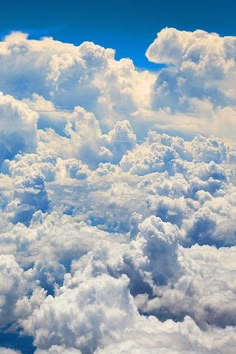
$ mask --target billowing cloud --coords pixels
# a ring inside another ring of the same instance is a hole
[[[130,59],[115,60],[115,51],[87,42],[77,46],[56,41],[51,38],[30,41],[25,34],[15,32],[6,37],[0,44],[0,203],[0,337],[3,341],[0,353],[23,353],[26,349],[37,354],[105,354],[174,353],[235,354],[236,298],[235,276],[236,216],[236,148],[233,139],[236,131],[235,68],[236,38],[222,37],[202,31],[188,32],[167,28],[161,31],[145,53],[151,61],[166,64],[157,72],[137,69]]]
[[[215,33],[209,33],[199,30],[193,32],[179,31],[173,28],[166,28],[159,33],[154,41],[147,50],[146,54],[149,60],[159,63],[164,63],[168,65],[158,75],[153,93],[153,107],[161,113],[161,124],[159,124],[160,129],[176,131],[182,128],[188,134],[195,130],[202,133],[209,131],[213,134],[230,138],[233,140],[232,128],[235,132],[235,115],[236,95],[234,83],[236,72],[235,59],[236,41],[235,37],[221,37]],[[177,121],[175,126],[170,120],[173,115]],[[183,122],[187,125],[185,128],[181,125],[177,126]]]
[[[166,74],[166,87],[159,87],[168,91],[168,84],[174,84],[177,92],[181,93],[181,98],[176,95],[175,99],[180,99],[184,97],[193,97],[200,98],[209,97],[211,102],[216,103],[218,100],[218,105],[223,105],[235,102],[235,92],[233,84],[232,76],[234,77],[236,68],[234,60],[236,47],[236,41],[235,37],[221,37],[215,33],[209,33],[199,30],[193,32],[179,31],[173,28],[166,28],[161,31],[153,43],[151,44],[146,53],[149,60],[156,62],[170,64],[173,66],[168,69],[163,71],[159,78],[163,80]],[[187,101],[182,104],[188,105]]]
[[[130,59],[122,59],[118,61],[114,60],[115,51],[111,49],[106,49],[91,42],[85,42],[78,46],[62,43],[51,38],[45,38],[39,41],[27,40],[27,35],[15,32],[6,37],[4,41],[0,43],[1,76],[0,85],[4,93],[8,93],[20,99],[26,99],[34,109],[42,108],[42,101],[37,100],[35,94],[61,108],[61,110],[74,108],[79,105],[90,111],[94,112],[105,127],[111,127],[114,121],[126,119],[131,112],[135,111],[137,106],[147,107],[150,101],[152,86],[155,80],[155,76],[147,71],[138,72]],[[45,111],[52,111],[52,105],[44,105],[43,114],[45,118]]]

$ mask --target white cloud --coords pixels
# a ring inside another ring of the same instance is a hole
[[[17,300],[21,295],[23,293],[24,289],[23,269],[19,266],[15,259],[13,255],[2,255],[1,253],[0,260],[0,310],[1,314],[0,325],[2,327],[8,323],[15,320],[15,313],[14,313]]]
[[[103,48],[91,42],[84,42],[78,47],[71,44],[61,43],[50,38],[46,38],[39,41],[29,40],[24,34],[13,33],[0,43],[1,75],[0,83],[4,93],[9,93],[18,98],[31,100],[33,94],[33,105],[35,105],[35,93],[59,107],[72,109],[79,105],[90,111],[94,112],[105,127],[111,128],[114,121],[126,119],[132,111],[136,110],[137,105],[145,107],[150,103],[151,95],[151,89],[155,80],[155,76],[147,71],[138,72],[130,59],[114,60],[114,50]],[[37,108],[43,105],[36,103]]]
[[[148,58],[153,61],[170,63],[158,73],[137,70],[130,59],[122,59],[118,61],[114,59],[114,50],[103,48],[87,41],[78,46],[55,41],[51,38],[45,38],[39,41],[29,40],[26,35],[19,33],[14,33],[5,38],[0,44],[1,74],[0,84],[3,92],[23,100],[34,110],[39,111],[40,118],[39,125],[50,127],[60,131],[66,118],[66,109],[73,110],[77,106],[81,106],[89,112],[93,112],[99,121],[103,132],[107,132],[113,128],[116,121],[129,119],[132,123],[135,132],[141,137],[152,125],[163,131],[193,136],[197,132],[203,134],[212,134],[233,140],[233,132],[235,128],[235,91],[234,87],[235,69],[234,57],[235,51],[235,37],[222,37],[202,31],[188,32],[167,28],[162,30],[147,51]]]
[[[95,352],[96,354],[109,353],[119,354],[124,353],[140,354],[144,352],[153,353],[157,353],[166,354],[170,352],[176,354],[188,353],[195,354],[199,353],[206,354],[218,352],[223,354],[226,351],[233,354],[235,350],[235,330],[230,327],[226,330],[213,329],[206,332],[200,330],[191,318],[186,316],[183,322],[176,323],[170,320],[163,323],[158,321],[153,317],[146,318],[140,317],[137,322],[135,327],[129,331],[126,332],[121,340]]]
[[[75,348],[71,348],[59,346],[56,345],[55,347],[54,345],[49,348],[50,349],[45,350],[41,349],[37,349],[35,352],[35,354],[81,354],[81,351]]]
[[[215,33],[209,33],[199,30],[193,32],[179,31],[173,28],[167,28],[162,30],[154,41],[147,50],[146,54],[149,60],[156,62],[169,63],[173,65],[173,69],[170,68],[169,71],[163,71],[162,79],[166,74],[166,78],[172,79],[175,82],[177,90],[181,91],[183,97],[186,91],[187,96],[203,97],[203,93],[210,96],[212,102],[217,98],[221,98],[217,105],[228,102],[232,103],[231,100],[234,96],[232,90],[233,90],[232,81],[229,79],[231,75],[235,76],[235,64],[234,60],[236,49],[236,41],[235,37],[221,37]],[[227,83],[227,87],[223,86]],[[219,83],[219,88],[216,87]],[[179,74],[175,71],[178,70]],[[214,94],[217,96],[214,98]]]
[[[173,113],[169,118],[166,114],[166,117],[169,122],[169,129],[175,132],[175,124],[170,122],[171,118],[179,121],[178,116],[183,113],[181,121],[188,125],[192,132],[197,131],[200,133],[212,133],[233,140],[233,135],[231,129],[235,130],[235,88],[233,83],[236,73],[235,59],[236,41],[235,37],[221,37],[216,34],[198,30],[193,32],[179,31],[173,28],[164,28],[157,36],[157,37],[145,53],[150,61],[166,63],[167,67],[163,69],[157,77],[153,97],[153,105],[156,109],[160,108],[170,107]],[[164,119],[160,117],[164,124],[163,129],[168,129],[168,125],[164,123]]]
[[[236,188],[234,180],[236,153],[235,143],[229,142],[235,136],[235,61],[236,41],[234,37],[221,37],[201,31],[187,32],[164,28],[146,52],[150,60],[168,64],[158,72],[137,70],[130,59],[114,60],[114,50],[106,49],[89,42],[76,46],[59,42],[52,39],[30,40],[23,33],[13,33],[0,42],[0,85],[3,93],[0,97],[0,289],[1,332],[6,346],[8,331],[24,339],[26,334],[30,334],[36,346],[35,354],[84,353],[174,353],[235,353],[235,300]],[[1,347],[0,352],[14,354],[12,350]],[[24,351],[19,342],[19,350]]]
[[[20,352],[18,351],[13,350],[8,348],[2,347],[0,347],[0,353],[3,354],[20,354]]]
[[[25,329],[29,334],[33,334],[35,338],[35,344],[41,348],[46,349],[55,344],[64,345],[67,347],[73,346],[83,351],[94,352],[98,345],[106,341],[112,341],[116,339],[123,330],[132,320],[135,310],[131,302],[131,298],[127,289],[127,278],[115,279],[105,275],[101,275],[95,278],[89,279],[85,282],[81,282],[79,286],[67,289],[60,293],[54,298],[49,296],[38,310],[35,310],[30,318],[23,323]]]
[[[164,319],[169,318],[173,318],[180,321],[187,315],[191,316],[198,324],[202,329],[207,330],[212,325],[224,328],[228,326],[235,326],[235,310],[234,306],[235,298],[235,285],[233,279],[235,271],[235,247],[229,248],[223,248],[218,250],[209,246],[200,246],[196,245],[189,249],[180,248],[178,252],[178,260],[181,271],[179,278],[173,284],[158,289],[157,296],[149,300],[144,297],[137,298],[137,302],[144,313],[154,314]]]

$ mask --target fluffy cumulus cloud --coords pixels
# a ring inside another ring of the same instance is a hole
[[[167,28],[161,31],[146,52],[148,60],[166,65],[155,72],[137,69],[130,59],[115,60],[115,51],[87,41],[77,46],[56,41],[51,38],[30,41],[26,34],[16,32],[5,37],[0,44],[0,317],[0,353],[13,354],[107,354],[171,353],[234,354],[236,349],[236,286],[235,282],[236,268],[236,148],[235,144],[236,118],[235,65],[236,39],[202,31],[188,32]]]
[[[164,114],[163,119],[167,118],[167,122],[158,123],[159,126],[165,128],[176,131],[176,126],[170,120],[170,115],[174,114],[179,125],[184,122],[187,126],[185,129],[189,133],[194,127],[203,132],[209,129],[214,134],[234,139],[234,133],[230,131],[235,128],[235,99],[236,95],[234,83],[236,72],[235,59],[236,37],[221,37],[215,33],[208,33],[201,30],[197,30],[193,32],[179,31],[173,28],[166,28],[161,31],[146,52],[148,59],[154,62],[163,63],[167,65],[165,69],[161,71],[157,78],[153,92],[153,99],[152,104],[154,108],[160,110]]]

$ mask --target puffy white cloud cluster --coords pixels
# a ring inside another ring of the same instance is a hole
[[[29,39],[23,33],[14,33],[6,37],[0,44],[0,213],[0,353],[71,354],[171,353],[234,354],[236,349],[236,287],[235,282],[236,220],[236,147],[230,140],[236,132],[236,99],[234,86],[236,41],[234,37],[221,37],[201,31],[185,32],[167,28],[161,31],[146,52],[150,60],[167,64],[158,72],[150,72],[136,69],[130,59],[115,60],[115,52],[85,41],[79,47],[46,38],[38,41]]]
[[[39,41],[27,40],[27,35],[20,33],[13,33],[0,43],[0,59],[1,63],[0,76],[0,86],[3,92],[25,100],[35,109],[41,108],[48,112],[52,110],[53,104],[65,108],[73,108],[79,105],[95,113],[104,126],[111,126],[112,122],[124,119],[139,106],[146,107],[150,101],[152,86],[155,80],[155,76],[147,71],[138,72],[130,59],[114,60],[115,51],[111,49],[105,49],[91,42],[85,42],[77,47],[71,44],[62,43],[51,38],[45,38]],[[38,95],[45,99],[37,99]],[[52,101],[49,105],[46,101]],[[45,111],[42,118],[45,118]],[[49,117],[53,115],[49,113]]]
[[[179,114],[184,112],[185,118],[181,119],[189,126],[184,129],[189,130],[196,129],[203,132],[207,130],[214,134],[234,139],[234,133],[231,129],[235,130],[235,99],[236,95],[234,81],[236,73],[235,56],[236,41],[235,37],[221,37],[215,33],[209,33],[199,30],[193,32],[179,31],[173,28],[166,28],[161,31],[146,52],[148,59],[155,62],[161,62],[167,64],[167,67],[161,71],[156,81],[153,98],[153,107],[164,109],[165,114],[169,123],[163,122],[163,128],[168,128],[176,131],[175,124],[171,123],[169,116],[171,111],[176,113],[176,120],[179,120]]]
[[[159,33],[156,39],[149,47],[146,54],[149,60],[161,63],[172,64],[173,68],[163,72],[161,78],[163,79],[166,75],[166,84],[169,85],[168,78],[175,84],[175,88],[181,95],[180,99],[185,96],[198,98],[209,97],[211,102],[215,102],[219,105],[227,103],[235,103],[235,89],[233,83],[236,68],[234,58],[236,49],[236,41],[235,37],[221,37],[215,33],[208,33],[201,30],[197,30],[193,32],[179,31],[173,28],[166,28]],[[165,92],[167,92],[167,87],[161,87]],[[189,104],[181,101],[179,103]],[[178,95],[174,98],[174,99],[178,99]]]

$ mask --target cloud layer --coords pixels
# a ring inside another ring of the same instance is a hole
[[[236,288],[235,284],[236,260],[236,147],[233,140],[236,132],[236,94],[234,85],[236,37],[222,37],[202,31],[188,32],[167,28],[161,31],[145,53],[150,61],[166,64],[161,70],[154,72],[136,69],[130,59],[115,60],[115,50],[106,49],[89,42],[76,46],[45,38],[41,40],[29,40],[26,35],[18,32],[10,34],[0,44],[0,224],[0,353],[70,354],[143,353],[235,353],[236,343]]]

